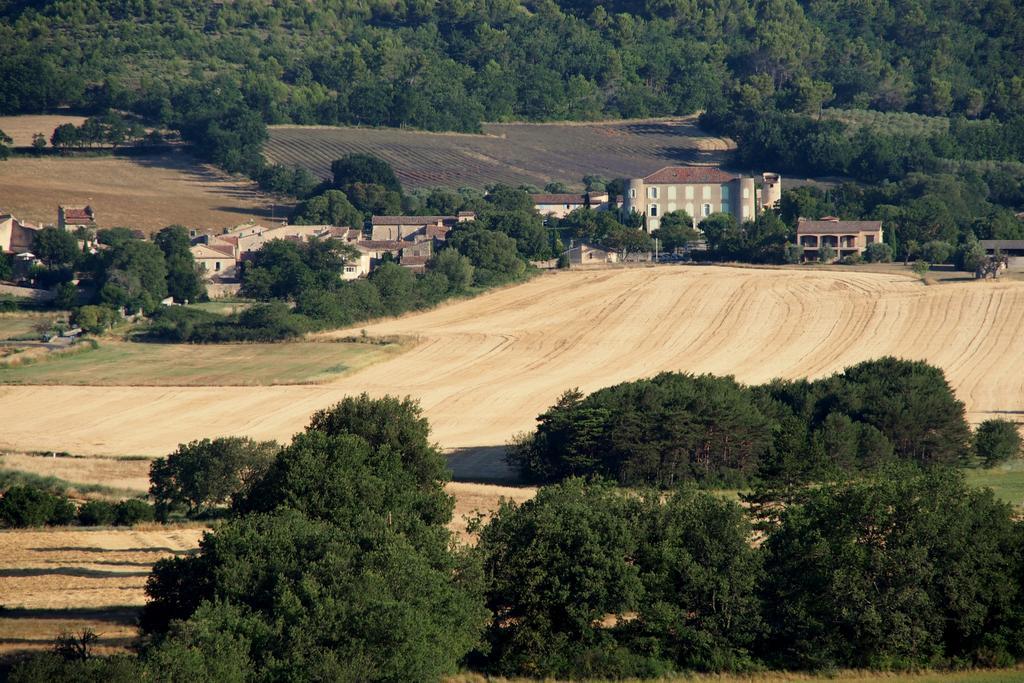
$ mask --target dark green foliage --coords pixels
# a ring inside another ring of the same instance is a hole
[[[330,225],[362,228],[364,219],[362,212],[351,203],[345,192],[338,190],[328,190],[321,194],[310,198],[298,204],[290,217],[290,222],[299,225]]]
[[[887,263],[893,261],[893,250],[888,244],[877,242],[867,246],[864,253],[865,260],[871,263]]]
[[[608,486],[586,486],[582,480],[571,480],[559,485],[541,489],[535,498],[520,505],[504,502],[481,533],[477,550],[483,555],[487,590],[487,605],[495,617],[487,637],[494,669],[499,673],[535,676],[567,676],[606,675],[615,671],[587,670],[587,661],[610,656],[618,646],[610,629],[600,625],[606,617],[617,618],[640,607],[643,591],[640,567],[636,566],[637,539],[632,520],[638,515],[639,505]]]
[[[11,528],[36,527],[47,525],[66,525],[74,520],[76,511],[74,505],[65,498],[33,486],[11,486],[0,499],[0,527]]]
[[[130,240],[135,238],[134,233],[130,228],[124,227],[107,228],[99,229],[96,234],[97,240],[100,244],[111,246],[118,246]]]
[[[34,253],[51,268],[74,265],[79,254],[78,243],[73,234],[55,227],[47,227],[36,232],[32,248]]]
[[[1,130],[0,131],[0,161],[5,160],[10,156],[10,151],[9,147],[13,142],[12,138]]]
[[[659,229],[652,234],[660,241],[660,248],[667,252],[672,252],[679,248],[683,248],[700,238],[699,234],[693,228],[692,218],[684,211],[666,213],[661,219]]]
[[[244,492],[265,473],[280,447],[275,441],[260,442],[238,437],[225,437],[212,440],[206,439],[181,445],[175,452],[166,457],[153,461],[150,470],[150,494],[155,502],[157,513],[162,519],[174,510],[185,508],[189,515],[195,515],[210,508],[227,504],[235,496]],[[129,515],[138,514],[126,508],[124,514]]]
[[[966,455],[970,436],[962,403],[955,398],[941,370],[921,362],[885,358],[848,367],[843,373],[817,381],[775,381],[759,387],[744,387],[729,378],[668,373],[603,389],[584,398],[578,391],[568,391],[539,419],[536,432],[521,437],[509,451],[509,458],[530,481],[553,482],[570,476],[599,475],[627,485],[670,487],[684,481],[743,487],[756,476],[771,482],[804,482],[873,471],[897,460],[923,465],[958,465]]]
[[[145,522],[152,522],[155,518],[155,512],[154,507],[142,500],[136,499],[129,499],[118,502],[115,506],[115,513],[114,524],[120,526],[131,526],[138,523]]]
[[[150,241],[128,239],[101,253],[95,268],[95,277],[100,289],[100,303],[114,307],[124,307],[130,312],[152,312],[158,308],[159,302],[167,296],[167,269],[164,253],[159,246]]]
[[[116,517],[115,504],[105,501],[88,501],[81,506],[78,510],[77,518],[80,525],[85,526],[108,526],[113,524]]]
[[[293,299],[306,289],[332,290],[339,286],[340,276],[344,263],[354,255],[352,248],[336,240],[329,239],[298,243],[286,240],[273,240],[265,244],[245,266],[243,274],[243,293],[247,296],[265,301],[276,299]]]
[[[63,309],[69,309],[75,307],[78,302],[78,289],[71,281],[63,282],[57,285],[54,291],[53,305],[58,308]]]
[[[230,679],[248,680],[255,671],[261,680],[285,680],[295,673],[324,680],[436,680],[455,671],[459,660],[477,641],[487,618],[479,588],[479,572],[469,558],[450,549],[451,498],[444,492],[445,459],[427,440],[427,426],[414,403],[391,398],[374,401],[363,395],[316,414],[309,428],[278,455],[266,476],[235,504],[233,519],[203,539],[198,555],[159,562],[146,588],[150,598],[142,617],[142,627],[157,637],[146,659],[204,675],[215,668]]]
[[[985,467],[992,467],[1014,458],[1020,457],[1022,452],[1022,440],[1017,423],[1002,419],[989,419],[981,423],[977,428],[973,436],[973,446],[975,455],[981,459]]]
[[[761,578],[759,553],[750,545],[750,528],[740,506],[687,488],[664,499],[657,492],[635,497],[604,484],[587,484],[578,478],[541,489],[533,500],[517,505],[505,502],[480,533],[477,552],[483,556],[488,605],[496,617],[488,633],[487,665],[497,673],[571,678],[651,676],[684,669],[719,671],[750,668],[755,665],[753,650],[764,631],[756,589]]]
[[[525,265],[518,252],[515,240],[503,233],[482,228],[476,221],[461,224],[451,231],[447,240],[449,246],[468,258],[474,268],[473,275],[473,283],[480,286],[491,286],[503,284],[519,278],[525,271]]]
[[[155,244],[160,248],[165,257],[166,271],[167,293],[180,303],[188,301],[195,302],[205,298],[205,288],[198,272],[190,249],[191,245],[187,228],[176,225],[166,227],[158,232],[154,239]]]
[[[767,539],[764,596],[771,634],[764,650],[771,664],[791,668],[899,668],[939,666],[954,662],[991,666],[1006,665],[1021,655],[1019,624],[1015,622],[1023,585],[1012,577],[1020,575],[1020,530],[1015,528],[1010,507],[994,500],[991,491],[967,488],[959,474],[947,469],[923,474],[896,472],[885,478],[807,489],[782,513],[781,526]]]
[[[474,267],[468,258],[454,249],[443,249],[437,253],[428,265],[431,272],[438,273],[445,276],[449,293],[454,294],[462,293],[473,283]]]
[[[14,665],[7,679],[10,683],[56,683],[73,681],[77,683],[136,683],[141,680],[145,680],[146,670],[142,662],[133,655],[117,655],[106,657],[91,656],[83,659],[69,659],[52,652],[46,652],[32,655]]]
[[[402,187],[390,165],[382,159],[373,155],[357,153],[348,155],[331,163],[331,169],[334,187],[341,189],[354,184],[361,184],[382,186],[386,190],[402,194]]]

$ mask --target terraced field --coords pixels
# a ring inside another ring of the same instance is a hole
[[[332,160],[350,153],[371,153],[388,160],[407,189],[430,187],[483,187],[494,183],[525,184],[541,187],[553,179],[577,185],[585,174],[597,174],[609,179],[642,175],[669,164],[719,164],[734,145],[730,140],[708,136],[697,127],[695,117],[670,120],[641,120],[571,124],[533,124],[529,123],[485,124],[483,135],[421,132],[413,130],[307,126],[273,126],[264,154],[273,162],[304,167],[322,177],[328,177]]]
[[[420,338],[419,344],[404,353],[326,384],[307,386],[206,387],[0,386],[0,405],[5,418],[0,447],[15,451],[67,451],[78,454],[167,454],[183,440],[233,434],[284,441],[304,427],[311,413],[353,393],[410,395],[421,401],[438,442],[447,449],[469,449],[468,464],[483,473],[488,464],[500,461],[495,452],[517,432],[532,428],[535,417],[565,390],[577,386],[584,392],[669,369],[730,374],[745,382],[762,382],[773,377],[819,377],[860,361],[888,354],[929,361],[943,367],[973,422],[995,416],[1024,417],[1024,310],[1024,282],[971,281],[928,286],[904,275],[791,269],[662,266],[649,268],[560,272],[427,312],[365,326],[370,336],[397,335]],[[359,332],[339,331],[337,337]]]

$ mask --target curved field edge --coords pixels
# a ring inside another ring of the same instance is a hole
[[[586,391],[668,370],[734,375],[742,382],[759,383],[775,377],[821,377],[858,362],[887,355],[924,360],[942,367],[973,422],[996,416],[1024,416],[1024,373],[1014,372],[1024,364],[1024,282],[967,282],[928,287],[902,276],[871,273],[664,266],[648,268],[559,272],[426,312],[364,326],[369,336],[409,336],[421,339],[414,348],[326,385],[225,388],[215,387],[130,387],[0,386],[0,405],[7,419],[0,447],[17,451],[50,450],[89,454],[166,454],[182,441],[224,434],[286,440],[304,427],[311,413],[354,393],[408,395],[420,400],[433,428],[433,436],[445,449],[478,449],[503,446],[515,433],[533,428],[535,417],[569,387]],[[360,334],[358,329],[334,333],[339,337]]]

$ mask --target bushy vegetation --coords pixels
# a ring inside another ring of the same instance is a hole
[[[686,671],[714,672],[854,668],[889,670],[1007,666],[1024,659],[1024,525],[991,491],[969,488],[954,468],[897,466],[861,471],[852,479],[796,487],[785,481],[762,491],[762,504],[749,507],[690,486],[627,490],[606,482],[572,478],[543,488],[527,503],[503,502],[492,516],[471,521],[476,547],[456,547],[448,528],[454,502],[444,489],[448,470],[415,401],[362,395],[316,413],[308,427],[241,488],[234,472],[221,477],[231,501],[226,520],[205,536],[196,554],[158,561],[149,580],[141,624],[146,634],[136,655],[104,658],[91,654],[88,635],[63,639],[54,652],[35,655],[15,665],[8,680],[294,680],[295,676],[328,680],[439,680],[464,666],[488,675],[572,678],[652,677]],[[949,410],[930,367],[884,360],[814,383],[776,383],[753,389],[767,414],[840,405],[859,417],[883,392],[892,397],[885,411],[909,401],[910,409]],[[214,461],[216,441],[183,445],[175,458]],[[733,383],[718,393],[737,402],[742,388]],[[249,452],[261,445],[235,439],[230,445]],[[714,378],[704,378],[709,396],[713,398]],[[111,508],[93,506],[105,521]]]
[[[42,486],[33,484],[19,484],[8,487],[0,499],[0,528],[18,528],[71,525],[76,523],[82,526],[130,525],[154,519],[153,507],[144,501],[136,499],[130,499],[114,503],[99,500],[89,501],[78,506],[65,495],[53,492]]]
[[[954,396],[941,370],[921,362],[885,358],[853,366],[834,376],[812,382],[776,380],[766,385],[746,387],[727,377],[668,373],[599,390],[586,397],[574,390],[565,393],[554,406],[538,417],[537,431],[523,436],[511,447],[508,456],[528,480],[546,484],[574,476],[599,476],[630,486],[642,485],[670,488],[686,481],[725,486],[744,486],[755,480],[790,484],[874,471],[893,462],[952,465],[967,461],[970,437],[962,403]]]

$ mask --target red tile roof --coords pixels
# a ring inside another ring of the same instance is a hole
[[[453,216],[375,216],[371,216],[371,225],[424,225],[446,221],[453,221],[458,220]]]
[[[842,232],[863,231],[875,232],[881,229],[882,225],[882,221],[852,221],[830,220],[815,220],[799,219],[796,233]]]
[[[704,183],[723,183],[735,180],[738,176],[710,167],[678,166],[667,166],[643,178],[644,182],[648,184],[664,184],[687,183],[699,184]]]
[[[94,212],[90,206],[78,207],[62,207],[59,208],[63,211],[65,222],[70,221],[92,221],[94,217]]]
[[[534,205],[563,204],[578,204],[583,205],[586,201],[586,195],[578,194],[560,193],[562,194],[537,194],[531,195]]]
[[[200,244],[195,246],[200,246],[222,254],[229,257],[234,257],[234,249],[228,245],[206,244]]]
[[[355,244],[371,250],[391,250],[396,251],[408,246],[408,243],[400,240],[396,241],[390,240],[359,240]]]

